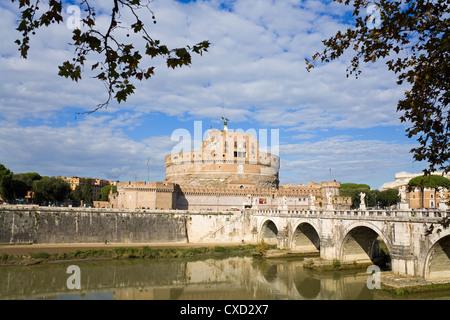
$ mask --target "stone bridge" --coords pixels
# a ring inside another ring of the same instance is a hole
[[[392,271],[397,274],[414,276],[432,280],[450,279],[450,228],[444,229],[437,222],[445,215],[450,216],[450,212],[410,210],[405,211],[365,210],[326,210],[322,211],[310,210],[254,210],[253,215],[258,238],[270,243],[275,243],[281,248],[287,248],[307,252],[320,252],[320,257],[327,260],[337,259],[343,262],[364,262],[373,261],[378,253],[378,245],[381,239],[385,244],[390,254]],[[433,223],[434,230],[430,235],[425,234]]]

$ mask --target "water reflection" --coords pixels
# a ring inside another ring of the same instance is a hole
[[[188,261],[176,259],[168,260],[120,260],[71,263],[79,265],[81,272],[81,290],[68,290],[66,282],[70,274],[65,273],[69,263],[26,267],[0,267],[0,299],[132,299],[136,300],[145,299],[183,300],[214,299],[246,300],[255,299],[267,300],[274,299],[330,299],[335,300],[358,299],[392,299],[380,290],[369,290],[366,285],[368,275],[363,272],[319,272],[302,268],[302,261],[270,260],[261,260],[248,257],[229,257],[231,258]],[[441,293],[440,298],[449,298]]]

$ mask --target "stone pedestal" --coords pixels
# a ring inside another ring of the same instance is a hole
[[[410,210],[409,205],[407,202],[401,202],[399,205],[399,209],[402,210]]]

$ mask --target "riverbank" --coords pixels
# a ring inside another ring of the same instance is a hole
[[[201,243],[111,243],[107,244],[89,243],[78,243],[76,244],[34,244],[12,245],[0,245],[0,265],[29,265],[79,260],[123,259],[144,258],[182,258],[224,254],[251,254],[255,252],[257,245],[253,244],[219,243],[221,244]]]
[[[403,295],[415,293],[422,293],[426,292],[437,291],[450,290],[450,280],[427,280],[423,278],[419,277],[414,277],[400,276],[391,272],[381,272],[381,288],[386,291],[394,293],[397,295]]]

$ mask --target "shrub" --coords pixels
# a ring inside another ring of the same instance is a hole
[[[222,246],[215,246],[213,250],[215,253],[219,253],[227,251],[226,250],[226,248]]]
[[[35,253],[30,253],[30,257],[36,259],[48,259],[50,256],[50,254],[46,252],[39,252]]]
[[[268,249],[268,244],[263,240],[265,239],[261,239],[261,241],[257,243],[256,248],[256,253],[254,253],[258,256],[264,257],[265,256]]]
[[[341,267],[341,264],[339,260],[338,259],[334,259],[333,262],[333,267],[337,269]]]

